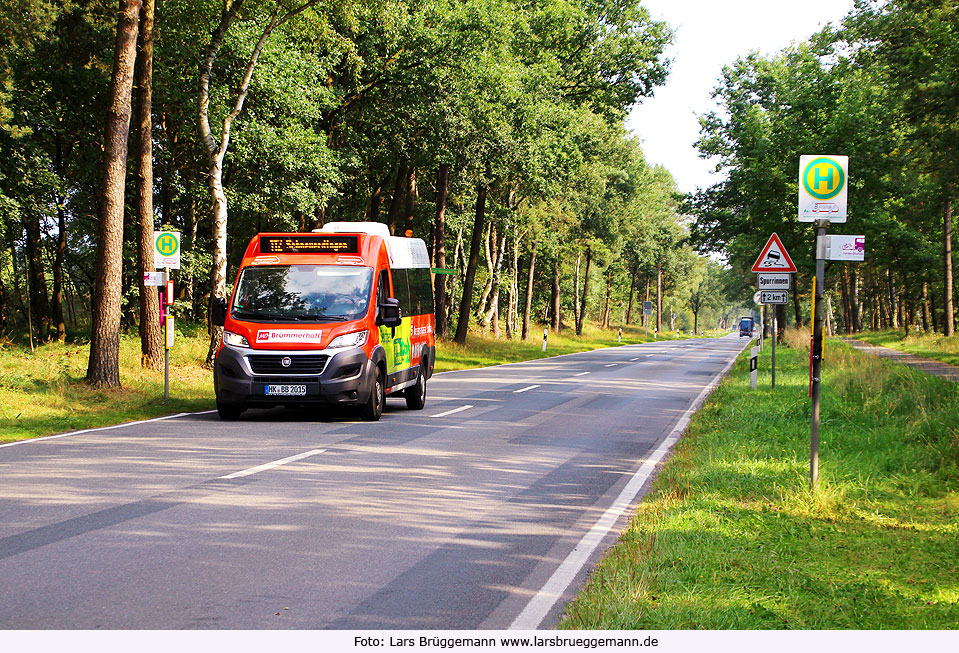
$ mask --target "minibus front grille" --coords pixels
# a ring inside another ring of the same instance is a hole
[[[321,374],[330,358],[326,355],[249,355],[248,358],[252,371],[256,374]],[[284,359],[289,359],[290,363],[287,367],[282,364]]]
[[[315,376],[258,376],[253,378],[254,383],[260,383],[274,385],[305,384],[303,383],[320,383],[320,378]]]

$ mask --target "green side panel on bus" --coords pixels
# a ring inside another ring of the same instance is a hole
[[[401,325],[393,329],[383,326],[379,327],[380,342],[386,354],[388,374],[411,367],[411,318],[403,318]]]

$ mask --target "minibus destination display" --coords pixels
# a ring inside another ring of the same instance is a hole
[[[339,253],[353,254],[358,253],[358,237],[353,235],[318,235],[286,236],[260,236],[260,254],[316,254]]]

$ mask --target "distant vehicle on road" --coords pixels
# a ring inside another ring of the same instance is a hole
[[[747,337],[752,337],[755,327],[754,318],[747,316],[745,316],[740,319],[739,332],[740,337],[746,336]]]

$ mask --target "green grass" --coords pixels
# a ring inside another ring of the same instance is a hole
[[[120,353],[121,389],[94,390],[84,382],[89,354],[89,344],[75,342],[43,344],[32,354],[29,348],[8,341],[0,345],[0,442],[5,442],[153,417],[180,412],[204,410],[214,407],[211,372],[203,366],[209,339],[204,329],[184,323],[177,328],[177,338],[171,354],[170,402],[163,402],[163,371],[155,372],[141,368],[139,339],[136,333],[122,336]]]
[[[769,389],[768,347],[760,358],[760,390],[749,389],[747,353],[698,414],[618,544],[608,552],[577,599],[568,606],[561,628],[634,629],[955,629],[959,624],[959,385],[856,352],[842,343],[829,343],[825,354],[820,455],[820,488],[815,494],[808,489],[809,447],[808,350],[777,348],[777,389]]]
[[[873,344],[887,347],[922,357],[941,361],[954,365],[959,365],[959,335],[948,337],[935,333],[904,335],[903,330],[889,330],[862,332],[852,336],[858,339]]]
[[[209,341],[203,326],[180,322],[177,328],[177,339],[171,355],[171,400],[163,402],[163,373],[146,370],[140,366],[139,339],[135,332],[122,335],[120,357],[121,389],[95,391],[84,383],[90,347],[84,342],[53,343],[42,345],[32,354],[22,339],[0,341],[0,443],[160,416],[169,414],[213,409],[215,404],[211,371],[203,365]],[[583,337],[550,335],[547,355],[541,352],[542,330],[527,343],[471,333],[464,347],[447,340],[438,341],[437,371],[469,368],[532,359],[617,345],[618,331],[587,327]],[[644,329],[634,326],[624,327],[623,344],[644,341]]]

